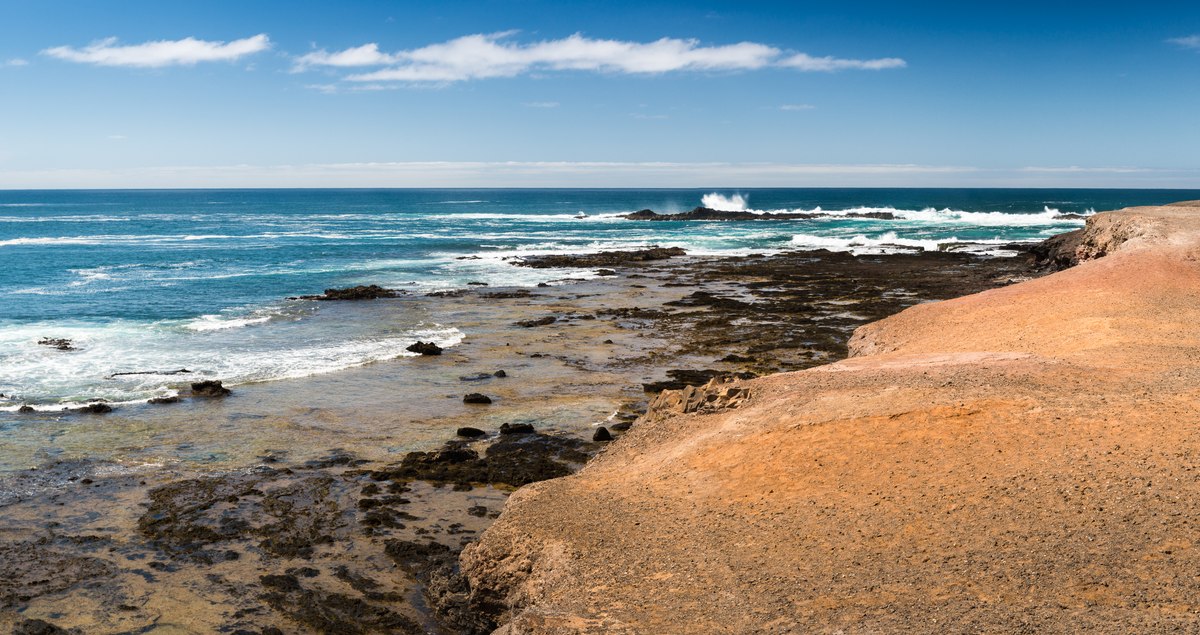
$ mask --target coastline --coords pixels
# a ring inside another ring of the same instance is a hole
[[[709,387],[696,398],[667,394],[625,437],[575,475],[526,487],[510,498],[500,519],[461,558],[475,595],[504,606],[499,633],[784,632],[1115,632],[1196,628],[1200,591],[1189,574],[1200,560],[1190,525],[1200,494],[1191,472],[1199,451],[1191,425],[1200,415],[1195,386],[1200,316],[1193,299],[1200,290],[1200,202],[1097,214],[1074,238],[1050,246],[1052,263],[1077,265],[1049,276],[943,302],[922,304],[856,329],[848,359],[827,366]]]
[[[188,615],[177,627],[202,632],[215,626],[259,629],[281,624],[320,630],[308,617],[271,609],[293,603],[321,605],[352,623],[354,611],[376,615],[357,627],[437,629],[424,595],[429,595],[428,562],[441,563],[485,529],[515,483],[468,475],[453,476],[443,488],[424,484],[430,472],[396,472],[407,461],[461,458],[459,448],[484,457],[501,423],[532,422],[544,447],[492,462],[526,469],[535,460],[534,475],[560,476],[550,461],[569,471],[604,444],[589,442],[596,424],[607,424],[618,437],[653,395],[643,390],[705,383],[713,374],[766,374],[818,365],[844,355],[844,341],[855,326],[916,303],[1009,283],[1033,274],[1023,259],[984,259],[945,253],[875,256],[803,251],[770,257],[678,258],[651,263],[617,264],[618,276],[533,290],[482,288],[442,297],[371,301],[370,310],[388,311],[389,302],[420,302],[426,310],[455,312],[469,336],[441,357],[407,359],[305,380],[236,387],[234,398],[145,408],[125,420],[119,411],[94,419],[114,429],[148,429],[160,449],[179,446],[173,432],[190,423],[189,436],[215,438],[238,451],[204,461],[205,446],[185,448],[202,459],[122,471],[100,462],[60,457],[7,482],[29,485],[23,501],[7,501],[6,545],[19,545],[38,535],[43,547],[6,564],[27,573],[54,571],[65,557],[81,571],[78,579],[63,574],[60,583],[20,589],[22,576],[6,592],[0,625],[36,618],[88,632],[115,632]],[[442,446],[456,428],[469,425],[489,432],[486,441]],[[396,386],[397,365],[419,366],[428,380]],[[494,397],[491,406],[464,406],[461,394],[479,390]],[[421,546],[418,562],[384,548],[399,541]],[[263,546],[264,532],[293,536],[293,547]],[[185,500],[207,511],[175,523]],[[101,504],[124,511],[82,517],[76,512]],[[150,529],[162,512],[176,524],[172,530]],[[549,316],[555,322],[528,328],[514,324]],[[298,493],[314,487],[324,495],[297,501]],[[504,369],[508,377],[461,380]],[[105,604],[131,607],[115,614],[99,611]],[[297,524],[305,515],[324,521]]]

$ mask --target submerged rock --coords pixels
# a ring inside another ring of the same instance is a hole
[[[499,431],[501,435],[523,434],[534,433],[535,431],[534,426],[527,423],[505,423],[500,426]]]
[[[72,340],[64,338],[43,338],[36,342],[40,345],[50,347],[62,351],[72,351],[77,350],[73,344]]]
[[[475,438],[483,436],[486,434],[483,430],[471,427],[459,427],[456,432],[457,436],[468,438]]]
[[[544,316],[546,317],[518,321],[514,323],[517,326],[524,328],[531,328],[549,325],[557,322],[558,318],[554,316]]]

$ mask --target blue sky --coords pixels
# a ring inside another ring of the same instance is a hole
[[[1200,5],[1193,3],[1041,3],[751,2],[223,2],[4,0],[0,4],[0,187],[393,186],[1027,186],[1200,187]]]

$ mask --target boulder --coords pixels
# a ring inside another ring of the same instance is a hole
[[[215,398],[224,397],[230,395],[232,391],[222,386],[221,380],[204,380],[206,381],[195,382],[191,383],[192,397]]]
[[[500,426],[499,431],[501,435],[522,434],[528,434],[536,432],[534,428],[531,424],[526,423],[505,423]]]
[[[444,349],[433,342],[426,342],[418,341],[406,348],[407,351],[417,353],[423,356],[434,356],[441,355]]]
[[[470,427],[459,427],[456,432],[457,436],[468,438],[477,438],[485,435],[486,433],[481,429]]]
[[[595,442],[603,442],[612,441],[613,439],[612,435],[606,427],[601,426],[597,428],[591,439]]]
[[[463,396],[463,404],[477,404],[484,405],[492,403],[492,399],[484,394],[478,393],[471,393]]]

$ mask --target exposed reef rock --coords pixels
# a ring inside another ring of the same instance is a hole
[[[630,220],[649,221],[747,221],[770,220],[805,220],[836,217],[849,218],[866,218],[884,220],[895,220],[895,215],[890,212],[848,212],[836,214],[817,212],[768,212],[758,213],[746,211],[732,211],[718,210],[700,206],[688,212],[672,214],[662,214],[646,209],[624,215],[623,218]]]
[[[586,268],[611,267],[666,259],[686,255],[686,251],[677,247],[670,248],[654,246],[645,249],[622,251],[609,251],[592,254],[571,255],[559,254],[540,256],[529,256],[513,263],[519,266],[538,268],[550,268],[569,267]]]
[[[323,295],[310,295],[300,296],[296,299],[326,301],[361,300],[371,300],[381,298],[391,298],[400,296],[403,292],[374,285],[361,285],[352,287],[339,289],[333,288],[325,290]]]
[[[195,382],[191,384],[191,393],[193,397],[208,398],[218,398],[230,395],[232,391],[224,387],[222,381],[218,380],[204,380],[206,381]]]

